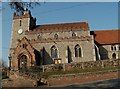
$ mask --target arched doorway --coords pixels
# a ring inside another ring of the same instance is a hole
[[[19,70],[25,71],[27,68],[27,56],[25,55],[20,55],[18,59],[18,66]]]
[[[114,52],[112,55],[113,60],[114,59],[116,59],[116,54]]]

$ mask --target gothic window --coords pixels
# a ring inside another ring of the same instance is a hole
[[[116,51],[116,46],[114,46],[114,50]]]
[[[112,52],[114,48],[112,45],[111,48]]]
[[[72,34],[72,37],[76,37],[76,35],[74,31]]]
[[[115,45],[111,45],[111,51],[116,51],[116,46]]]
[[[58,57],[57,54],[57,48],[54,46],[52,46],[51,49],[51,58],[57,58]]]
[[[76,45],[75,48],[75,57],[82,57],[81,50],[80,46],[78,45]]]
[[[58,38],[58,34],[55,34],[54,37],[56,40]]]
[[[112,58],[116,59],[116,54],[114,52],[112,55]]]
[[[40,34],[36,37],[39,39],[43,38],[42,37],[42,35]]]
[[[22,22],[20,19],[20,27]]]

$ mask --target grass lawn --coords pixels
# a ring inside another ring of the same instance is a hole
[[[48,72],[35,72],[30,74],[34,75],[38,75],[46,78],[49,76],[54,75],[58,75],[71,74],[84,73],[91,73],[89,72],[94,73],[92,72],[96,73],[94,72],[104,71],[102,72],[106,71],[119,70],[120,70],[120,67],[112,67],[110,68],[98,68],[84,69],[75,70],[67,71],[62,71]]]
[[[77,70],[65,71],[61,71],[51,72],[47,72],[48,75],[58,75],[67,74],[71,74],[82,73],[93,72],[104,71],[115,70],[119,70],[120,68],[120,67],[112,67],[110,68],[99,68],[98,70],[98,68],[84,69]]]

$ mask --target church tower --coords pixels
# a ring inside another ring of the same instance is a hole
[[[23,13],[18,15],[17,13],[14,13],[13,17],[12,28],[11,41],[10,50],[10,54],[13,59],[14,54],[14,50],[15,50],[19,42],[23,37],[27,37],[27,34],[26,36],[25,32],[33,29],[36,25],[36,18],[33,18],[30,11],[28,9],[24,9],[24,12]]]

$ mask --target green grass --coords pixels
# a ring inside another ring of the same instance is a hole
[[[51,72],[47,72],[48,75],[58,75],[67,74],[71,74],[82,73],[93,72],[104,71],[115,70],[120,69],[120,67],[113,67],[109,68],[101,68],[97,69],[99,68],[86,69],[75,70],[67,71],[63,71]]]
[[[90,72],[88,73],[92,72],[91,73],[95,72],[104,71],[116,70],[120,70],[120,67],[112,67],[110,68],[93,68],[89,69],[91,68],[87,69],[81,69],[77,70],[79,69],[75,70],[67,71],[63,71],[49,72],[41,72],[37,73],[39,72],[33,73],[31,74],[35,75],[39,75],[46,78],[49,76],[54,75],[58,75],[71,74],[85,73],[86,73]]]

